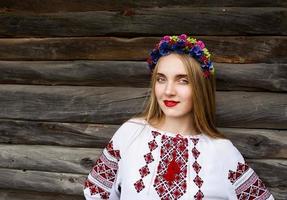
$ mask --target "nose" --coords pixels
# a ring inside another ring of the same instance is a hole
[[[175,84],[171,81],[170,81],[166,83],[165,90],[165,94],[168,96],[175,95],[176,91],[175,88]]]

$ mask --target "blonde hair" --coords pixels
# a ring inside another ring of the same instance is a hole
[[[180,58],[183,63],[193,92],[192,99],[192,109],[191,116],[194,123],[195,129],[213,138],[226,138],[223,133],[218,130],[215,125],[215,114],[216,110],[215,99],[216,84],[214,75],[210,75],[209,79],[204,78],[200,65],[195,59],[190,56],[186,54],[182,54],[172,53]],[[155,91],[156,75],[158,71],[158,65],[161,59],[159,59],[153,71],[150,84],[151,93],[145,108],[143,112],[136,116],[137,117],[143,118],[149,123],[153,122],[157,123],[163,119],[164,114],[160,107],[158,103],[155,95]]]

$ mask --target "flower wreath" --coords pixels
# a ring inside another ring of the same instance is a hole
[[[210,74],[214,74],[214,68],[210,58],[211,55],[203,42],[199,40],[194,39],[196,38],[189,37],[185,34],[182,34],[178,36],[166,36],[162,37],[159,43],[157,43],[155,47],[150,54],[150,55],[147,60],[149,67],[151,71],[152,72],[160,57],[170,54],[171,52],[175,52],[179,54],[187,54],[191,56],[200,63],[203,74],[205,78],[209,78]]]

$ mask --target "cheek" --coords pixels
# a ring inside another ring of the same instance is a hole
[[[163,89],[162,89],[161,85],[157,84],[155,84],[155,96],[157,97],[161,96],[162,92]]]
[[[180,91],[182,95],[183,98],[187,101],[191,101],[192,99],[192,92],[190,88],[181,88],[181,91]]]

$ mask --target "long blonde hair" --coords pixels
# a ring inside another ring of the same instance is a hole
[[[173,53],[180,58],[183,63],[193,92],[192,99],[192,109],[191,116],[194,123],[195,129],[211,137],[216,138],[226,138],[223,133],[218,130],[215,125],[215,114],[216,110],[215,99],[216,84],[214,75],[210,75],[209,79],[204,78],[200,65],[195,59],[190,56],[185,54],[181,54]],[[158,65],[161,59],[160,58],[153,71],[150,84],[151,93],[145,108],[143,112],[135,117],[143,118],[149,123],[157,123],[163,119],[164,114],[160,107],[158,103],[155,95],[155,91],[156,75],[158,71]]]

